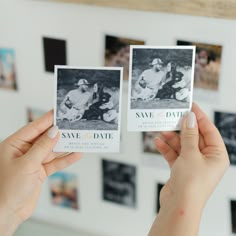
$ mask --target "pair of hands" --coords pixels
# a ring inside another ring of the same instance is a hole
[[[20,223],[29,218],[33,211],[37,203],[40,193],[42,185],[46,177],[72,164],[80,159],[80,154],[76,153],[67,154],[65,153],[53,153],[52,150],[59,138],[58,130],[55,126],[51,128],[53,120],[53,113],[49,112],[40,119],[29,124],[12,135],[0,144],[0,235],[11,235]],[[229,161],[226,149],[223,141],[218,131],[214,125],[200,109],[197,105],[193,104],[193,112],[183,119],[181,134],[180,136],[174,132],[162,132],[162,138],[156,138],[156,144],[157,148],[170,165],[171,173],[170,179],[162,189],[160,195],[161,212],[170,212],[171,207],[187,202],[189,206],[197,206],[197,208],[202,209],[229,165]],[[163,229],[154,223],[149,235],[172,235],[168,234],[161,233]],[[169,228],[169,217],[161,214],[162,220],[168,222],[167,226],[163,223],[161,227]],[[184,225],[183,232],[187,232]],[[188,234],[174,234],[183,236]]]

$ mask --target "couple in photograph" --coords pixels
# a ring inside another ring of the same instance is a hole
[[[87,80],[83,78],[78,81],[75,85],[77,88],[68,92],[63,100],[59,106],[58,113],[58,120],[67,120],[71,122],[75,122],[81,120],[81,119],[86,120],[102,120],[109,123],[117,123],[118,115],[114,104],[112,100],[112,95],[104,90],[102,83],[98,82],[91,85]]]
[[[170,61],[165,65],[160,58],[155,58],[150,64],[151,68],[143,71],[139,78],[135,84],[132,93],[132,99],[137,100],[148,101],[152,100],[173,99],[180,101],[187,101],[189,96],[189,89],[187,88],[183,72],[177,71],[177,67],[176,63]]]

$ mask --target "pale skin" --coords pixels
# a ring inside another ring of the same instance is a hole
[[[160,193],[160,211],[149,233],[149,236],[197,236],[201,217],[202,211],[208,199],[229,166],[229,160],[224,143],[218,131],[214,125],[200,109],[197,105],[193,104],[193,112],[183,119],[181,135],[180,136],[173,132],[163,132],[162,137],[156,139],[156,145],[158,149],[168,162],[171,169],[171,174],[170,178]],[[37,203],[42,185],[46,177],[74,163],[80,159],[80,154],[76,153],[69,154],[63,153],[53,153],[52,150],[59,137],[58,131],[56,127],[49,129],[52,125],[53,116],[52,112],[48,112],[45,116],[21,129],[0,144],[0,235],[8,236],[12,235],[18,226],[24,221],[30,217]],[[61,158],[56,158],[59,154]]]
[[[12,235],[18,226],[24,221],[30,217],[37,204],[43,182],[47,177],[60,170],[67,167],[80,159],[80,154],[76,153],[69,154],[65,153],[53,153],[52,150],[57,141],[58,141],[59,135],[57,127],[52,127],[53,119],[53,112],[51,111],[38,120],[31,123],[13,134],[0,144],[0,217],[0,235],[8,236]]]
[[[181,134],[180,136],[174,132],[163,132],[160,138],[156,138],[156,147],[165,158],[171,169],[171,174],[169,179],[161,191],[160,196],[160,211],[149,233],[149,236],[197,236],[198,234],[202,211],[207,201],[222,177],[229,166],[229,158],[223,141],[217,129],[214,125],[201,110],[197,105],[193,104],[192,113],[183,119]]]

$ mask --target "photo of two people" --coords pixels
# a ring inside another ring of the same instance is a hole
[[[120,87],[121,77],[121,69],[116,69],[112,70],[108,69],[82,69],[58,68],[57,73],[57,115],[56,120],[57,124],[60,129],[89,130],[118,130],[119,108]]]
[[[189,108],[190,99],[192,92],[192,84],[193,78],[192,74],[193,64],[193,49],[170,48],[164,49],[158,48],[134,47],[132,52],[131,77],[132,75],[131,88],[131,109],[148,109],[185,108]]]

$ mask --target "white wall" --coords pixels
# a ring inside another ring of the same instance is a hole
[[[235,76],[236,34],[236,21],[146,12],[122,10],[107,8],[102,8],[69,4],[50,3],[46,1],[24,0],[0,0],[0,47],[7,47],[16,49],[17,69],[19,92],[10,92],[0,89],[0,104],[1,108],[0,125],[0,139],[2,139],[26,123],[26,106],[34,107],[47,110],[53,107],[53,74],[44,73],[42,43],[42,36],[49,36],[67,39],[68,50],[68,64],[82,66],[103,66],[104,38],[105,33],[113,35],[142,39],[151,45],[175,45],[176,39],[182,39],[223,45],[223,52],[221,78],[218,103],[198,102],[211,118],[215,108],[235,112],[236,108],[235,95],[236,81]],[[126,132],[125,111],[126,106],[124,106],[122,130],[123,144],[122,153],[118,155],[84,155],[84,159],[68,170],[78,174],[80,191],[79,195],[81,208],[79,212],[72,212],[68,210],[52,207],[49,200],[48,183],[45,184],[39,204],[34,217],[59,224],[105,236],[128,236],[132,235],[141,236],[146,235],[155,215],[156,182],[168,180],[169,170],[161,166],[154,168],[144,166],[142,162],[141,141],[141,134]],[[101,194],[101,160],[104,156],[127,163],[135,164],[138,169],[138,209],[131,209],[102,201]],[[228,236],[231,230],[230,223],[229,198],[236,198],[236,190],[234,182],[236,175],[235,168],[231,167],[212,197],[205,209],[201,226],[200,235]],[[123,102],[127,99],[127,87],[124,91]]]
[[[74,231],[67,227],[63,227],[58,225],[56,225],[42,221],[36,220],[31,220],[33,219],[29,220],[20,226],[14,236],[26,236],[30,235],[39,236],[45,235],[44,236],[89,236],[95,236],[97,235],[93,235],[87,234],[83,232]]]

